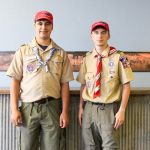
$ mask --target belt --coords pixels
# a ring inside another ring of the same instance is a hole
[[[106,105],[108,104],[102,103],[91,102],[93,106],[94,105],[98,105],[98,107],[102,110],[104,110],[105,106]]]
[[[45,104],[50,101],[55,100],[55,98],[51,97],[46,97],[48,98],[43,98],[37,101],[32,102],[32,104]]]
[[[91,105],[98,105],[98,107],[102,110],[104,110],[105,106],[111,105],[119,102],[117,101],[110,103],[100,103],[88,101],[89,102],[93,104]]]

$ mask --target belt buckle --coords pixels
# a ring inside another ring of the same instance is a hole
[[[103,103],[99,105],[100,109],[100,110],[104,110],[105,104]]]

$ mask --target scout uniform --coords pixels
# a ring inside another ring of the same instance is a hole
[[[17,51],[9,68],[8,67],[7,75],[21,81],[20,85],[21,89],[20,97],[22,101],[22,106],[21,110],[23,118],[23,124],[21,127],[21,148],[27,147],[26,142],[28,145],[28,149],[32,148],[32,150],[36,149],[39,144],[33,143],[33,142],[38,134],[40,124],[44,133],[41,138],[42,142],[46,142],[49,143],[49,147],[43,149],[58,150],[60,129],[59,125],[60,105],[60,100],[61,83],[69,82],[69,81],[73,80],[73,76],[71,68],[66,52],[51,40],[51,44],[44,50],[38,45],[34,38],[30,44],[22,45],[18,51]],[[37,143],[39,139],[37,137]]]
[[[102,138],[105,142],[102,146],[104,147],[108,147],[117,148],[118,146],[113,127],[115,114],[117,111],[117,105],[115,105],[117,101],[120,101],[122,88],[121,84],[124,84],[133,80],[133,75],[128,61],[126,57],[123,53],[118,51],[114,48],[109,46],[104,50],[102,52],[102,69],[100,75],[101,86],[100,87],[101,95],[95,98],[93,98],[94,90],[95,88],[97,64],[97,57],[96,59],[97,52],[94,50],[90,52],[87,53],[85,58],[83,60],[77,79],[81,84],[85,84],[85,88],[83,89],[82,96],[84,100],[86,103],[83,115],[82,127],[83,135],[83,139],[85,143],[85,145],[94,145],[93,137],[91,137],[91,135],[100,136],[96,134],[100,134]],[[95,133],[93,132],[98,131],[99,133]]]

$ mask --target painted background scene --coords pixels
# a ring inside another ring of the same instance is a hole
[[[126,56],[127,54],[128,59],[130,62],[131,67],[134,72],[150,72],[150,52],[125,52]],[[74,72],[78,72],[83,58],[84,57],[86,52],[80,51],[72,52],[68,51],[70,52],[66,52],[68,53],[68,57],[72,66]],[[12,60],[13,56],[15,52],[10,51],[0,52],[0,71],[6,71]]]

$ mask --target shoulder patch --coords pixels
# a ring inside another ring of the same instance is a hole
[[[124,68],[126,68],[130,67],[130,64],[126,55],[122,52],[120,52],[120,56],[119,60],[120,60]]]

